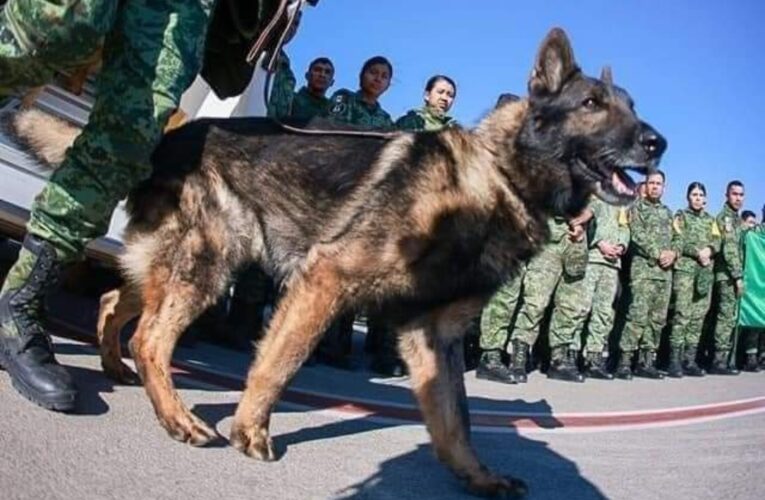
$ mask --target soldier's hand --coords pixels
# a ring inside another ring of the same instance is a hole
[[[743,280],[739,278],[735,282],[735,288],[736,296],[737,298],[741,298],[744,294],[745,291],[744,286]]]
[[[594,214],[593,210],[589,207],[585,207],[579,215],[569,221],[569,224],[572,228],[577,225],[582,226],[588,222],[593,218]]]
[[[675,253],[670,250],[665,250],[660,253],[659,264],[662,269],[666,269],[670,267],[674,263],[675,257]]]
[[[568,231],[569,237],[572,242],[579,242],[583,241],[585,235],[585,231],[582,225],[575,225],[570,227]]]
[[[711,258],[712,254],[712,250],[710,247],[706,247],[704,248],[698,252],[698,259],[700,263],[705,266],[708,265],[703,262],[709,262]]]

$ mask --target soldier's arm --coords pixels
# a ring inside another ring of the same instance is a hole
[[[699,247],[698,249],[692,238],[690,238],[687,231],[685,219],[682,211],[678,211],[673,218],[672,227],[672,247],[678,249],[682,255],[695,259],[698,257]]]
[[[279,67],[273,78],[272,89],[267,108],[267,116],[274,118],[282,118],[290,116],[292,108],[296,80],[293,73],[285,56],[280,56]]]
[[[743,268],[741,260],[739,247],[741,243],[738,237],[732,222],[727,222],[723,219],[721,251],[726,270],[731,277],[736,280],[741,279],[743,275]]]
[[[708,230],[708,247],[712,250],[712,255],[716,255],[720,252],[721,248],[721,243],[722,239],[720,230],[716,220],[711,218],[710,226]]]

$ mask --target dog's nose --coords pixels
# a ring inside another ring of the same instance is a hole
[[[643,124],[643,126],[639,138],[640,143],[650,158],[658,158],[663,154],[667,147],[667,142],[663,136],[647,124]]]

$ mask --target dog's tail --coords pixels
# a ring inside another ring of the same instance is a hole
[[[37,109],[20,110],[6,119],[3,125],[6,133],[26,152],[43,165],[55,169],[63,161],[66,150],[71,146],[76,138],[81,132],[80,128],[62,119]]]

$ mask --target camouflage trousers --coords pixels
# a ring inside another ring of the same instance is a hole
[[[731,280],[726,281],[718,281],[716,284],[716,297],[717,309],[716,324],[714,334],[715,351],[719,352],[724,351],[730,351],[732,344],[732,338],[734,330],[736,327],[738,301],[735,292],[735,283]]]
[[[671,294],[671,280],[659,280],[641,279],[633,281],[630,285],[630,300],[627,312],[625,326],[620,341],[620,350],[624,352],[631,352],[640,349],[654,352],[658,349],[662,330],[666,324],[667,316]]]
[[[534,345],[539,335],[542,321],[551,299],[554,294],[554,305],[549,332],[549,344],[551,348],[573,344],[577,326],[584,322],[589,304],[583,303],[581,289],[584,282],[584,273],[572,277],[564,271],[565,260],[571,245],[578,245],[565,241],[546,245],[542,252],[529,261],[523,283],[523,302],[519,311],[511,338],[520,340],[528,345]]]
[[[585,352],[601,353],[607,350],[608,337],[613,327],[615,314],[614,301],[618,291],[619,283],[619,269],[608,265],[595,263],[588,265],[583,285],[580,291],[580,302],[585,309],[584,315],[578,315],[574,317],[581,320],[581,324],[577,325],[574,337],[574,346],[576,350],[580,350],[581,336],[588,313],[589,315],[589,322],[586,335]]]
[[[525,266],[522,266],[520,273],[503,284],[491,298],[482,311],[480,319],[480,333],[479,342],[481,350],[498,350],[505,349],[509,341],[511,323],[520,299],[522,284],[525,273]]]
[[[702,331],[705,318],[710,306],[711,290],[705,294],[700,294],[696,291],[695,282],[695,275],[692,273],[675,271],[673,279],[673,291],[675,299],[675,305],[670,338],[670,346],[676,348],[697,348]]]
[[[54,72],[71,68],[90,58],[103,42],[103,67],[97,78],[95,102],[87,125],[33,204],[28,231],[50,242],[64,261],[80,258],[88,241],[106,233],[116,203],[125,197],[131,188],[150,174],[150,155],[158,143],[169,116],[177,107],[181,95],[194,79],[200,68],[209,14],[215,0],[10,0],[0,14],[0,96],[49,82]],[[25,263],[32,258],[23,251],[6,281],[6,289],[25,280]]]

